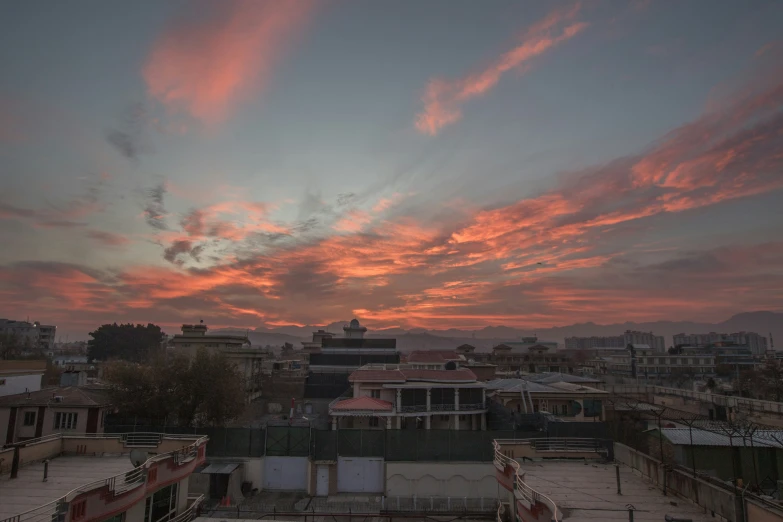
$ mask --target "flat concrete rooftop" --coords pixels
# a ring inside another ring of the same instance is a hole
[[[44,463],[40,462],[19,467],[18,478],[11,480],[9,474],[0,475],[0,520],[22,513],[48,503],[85,484],[110,477],[134,469],[128,455],[96,457],[88,456],[62,456],[50,460],[47,481],[43,482]]]
[[[566,522],[628,521],[628,512],[626,505],[631,504],[635,507],[634,522],[662,522],[666,514],[675,515],[686,515],[695,522],[706,522],[715,520],[688,501],[672,495],[663,496],[662,492],[633,473],[627,466],[620,466],[622,495],[617,495],[615,468],[614,464],[601,464],[570,461],[547,461],[543,462],[526,462],[521,464],[521,471],[525,472],[525,482],[536,490],[552,499],[563,513]]]

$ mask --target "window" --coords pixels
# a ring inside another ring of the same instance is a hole
[[[381,390],[370,390],[370,396],[371,398],[380,399],[380,394]]]
[[[5,385],[6,383],[6,379],[0,379],[0,385]]]
[[[35,423],[36,416],[36,412],[32,411],[29,411],[24,413],[24,417],[23,424],[25,426],[33,426]]]
[[[447,421],[449,420],[449,416],[447,415],[441,415],[441,420],[443,421]]]
[[[379,419],[376,417],[373,417],[369,418],[369,426],[372,427],[378,427],[379,425]]]
[[[80,520],[85,517],[86,513],[86,499],[81,501],[72,503],[71,506],[71,513],[70,520],[75,521]]]
[[[56,412],[55,415],[54,429],[59,430],[71,430],[76,429],[77,424],[78,414],[74,413]]]
[[[564,404],[562,405],[561,406],[561,415],[567,415],[568,413],[568,405]]]
[[[118,514],[110,518],[105,520],[104,522],[124,522],[125,516],[125,512]]]
[[[145,522],[166,522],[176,515],[177,483],[160,489],[146,499],[145,512]]]

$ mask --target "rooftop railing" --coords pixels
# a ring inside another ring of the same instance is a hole
[[[552,522],[560,522],[562,519],[560,511],[554,501],[547,496],[535,490],[523,481],[524,475],[520,473],[520,465],[517,461],[503,453],[501,449],[502,441],[493,440],[495,463],[504,467],[508,466],[512,468],[514,474],[515,494],[520,496],[530,504],[542,503],[547,506],[552,514]],[[500,509],[497,517],[501,516]],[[502,522],[499,517],[497,522]]]
[[[171,437],[165,437],[180,440],[194,440],[183,448],[153,456],[137,467],[129,471],[82,485],[55,499],[43,505],[1,520],[0,522],[50,522],[54,520],[65,520],[67,514],[68,504],[73,498],[82,493],[106,486],[113,495],[118,495],[124,493],[144,484],[146,480],[146,471],[153,463],[172,458],[177,466],[197,458],[199,447],[207,443],[208,436],[178,435]],[[138,433],[130,434],[66,434],[58,433],[16,444],[19,446],[28,447],[60,439],[78,439],[83,438],[106,439],[118,439],[127,440],[128,435],[139,435]],[[159,442],[164,435],[159,435]]]

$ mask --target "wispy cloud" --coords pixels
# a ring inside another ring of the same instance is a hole
[[[166,219],[168,213],[164,204],[164,199],[167,192],[165,184],[161,182],[157,185],[147,190],[144,196],[144,210],[143,212],[146,222],[149,226],[158,230],[168,230],[168,225]]]
[[[271,0],[224,0],[220,2],[187,3],[188,18],[179,21],[164,31],[155,43],[143,71],[149,93],[174,111],[182,111],[207,124],[214,124],[224,120],[237,101],[251,94],[256,96],[268,86],[277,63],[291,45],[292,41],[303,29],[314,7],[314,2],[310,0],[283,2]]]
[[[513,70],[521,74],[527,71],[531,64],[531,60],[545,53],[552,48],[576,36],[587,27],[588,23],[575,21],[579,8],[578,4],[570,8],[553,11],[544,19],[528,28],[519,45],[504,53],[497,59],[477,72],[455,80],[447,80],[439,78],[430,79],[422,99],[425,108],[417,115],[415,125],[420,132],[434,136],[444,127],[459,121],[462,117],[462,105],[471,99],[482,96],[495,87],[505,73]]]
[[[102,230],[89,230],[86,235],[102,246],[115,247],[121,247],[130,243],[130,239],[125,236]]]

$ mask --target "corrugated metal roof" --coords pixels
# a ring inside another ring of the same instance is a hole
[[[730,435],[695,428],[691,430],[687,428],[661,428],[662,433],[673,445],[691,445],[691,437],[695,446],[744,447],[768,447],[783,448],[783,430],[757,430],[752,437],[748,435],[744,437],[737,435]]]
[[[241,465],[237,463],[215,463],[209,465],[205,468],[200,471],[200,473],[213,474],[230,474]]]

